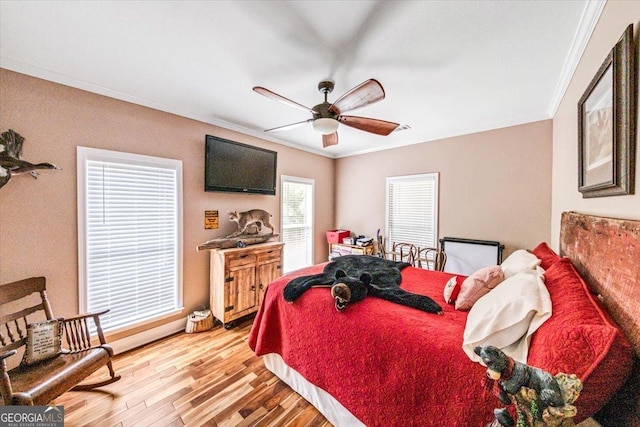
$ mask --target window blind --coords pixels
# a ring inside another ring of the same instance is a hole
[[[437,247],[437,205],[438,173],[387,178],[387,243],[390,247],[393,242],[402,242],[411,243],[420,247]]]
[[[284,267],[286,272],[312,265],[313,261],[312,249],[313,245],[312,231],[313,227],[313,180],[283,176],[281,188],[282,200],[282,240],[285,244],[284,249]]]
[[[111,158],[103,159],[93,151],[93,156],[83,157],[85,169],[84,204],[86,210],[81,217],[84,223],[84,271],[80,278],[84,283],[86,311],[90,312],[110,309],[109,313],[101,318],[101,322],[107,330],[135,324],[177,310],[181,305],[181,185],[181,162],[164,159],[150,160],[147,156],[125,155],[115,159]]]

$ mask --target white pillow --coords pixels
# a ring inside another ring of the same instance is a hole
[[[447,304],[453,304],[455,301],[460,290],[461,284],[458,284],[457,280],[457,276],[454,276],[446,283],[443,291],[443,295],[444,299]]]
[[[501,265],[504,273],[504,278],[506,279],[525,270],[532,270],[541,264],[541,260],[533,254],[525,250],[521,249],[515,251],[505,259]]]
[[[550,296],[543,280],[542,270],[526,270],[505,280],[477,301],[469,312],[463,338],[463,349],[471,360],[479,362],[481,358],[473,352],[474,347],[491,345],[501,349],[508,355],[520,362],[526,363],[531,335],[551,316],[552,308]]]

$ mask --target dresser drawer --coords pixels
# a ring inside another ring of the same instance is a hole
[[[256,254],[234,254],[227,257],[227,264],[229,268],[234,268],[246,265],[255,264],[257,260]]]
[[[271,262],[269,261],[278,260],[281,258],[281,250],[279,249],[271,249],[271,250],[257,253],[257,257],[258,263]]]

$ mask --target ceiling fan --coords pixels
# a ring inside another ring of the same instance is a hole
[[[313,118],[304,121],[265,130],[265,132],[279,132],[293,129],[311,122],[315,131],[322,133],[323,143],[323,148],[338,144],[338,137],[337,130],[340,123],[364,131],[380,135],[386,136],[399,127],[399,124],[383,120],[363,117],[343,115],[343,113],[369,105],[384,99],[385,93],[381,84],[376,79],[369,79],[348,91],[332,104],[327,101],[327,95],[334,90],[334,81],[321,81],[318,85],[318,90],[324,94],[324,102],[309,108],[273,92],[263,87],[257,86],[253,88],[255,92],[274,100],[311,113]]]

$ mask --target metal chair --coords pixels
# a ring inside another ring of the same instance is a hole
[[[443,271],[446,263],[447,258],[446,253],[442,250],[435,248],[428,248],[418,248],[417,253],[416,259],[417,267],[426,269],[431,270],[439,271]]]
[[[393,243],[391,252],[383,251],[383,254],[386,259],[390,259],[396,261],[406,262],[414,266],[417,258],[418,251],[416,246],[410,243],[398,242]]]

